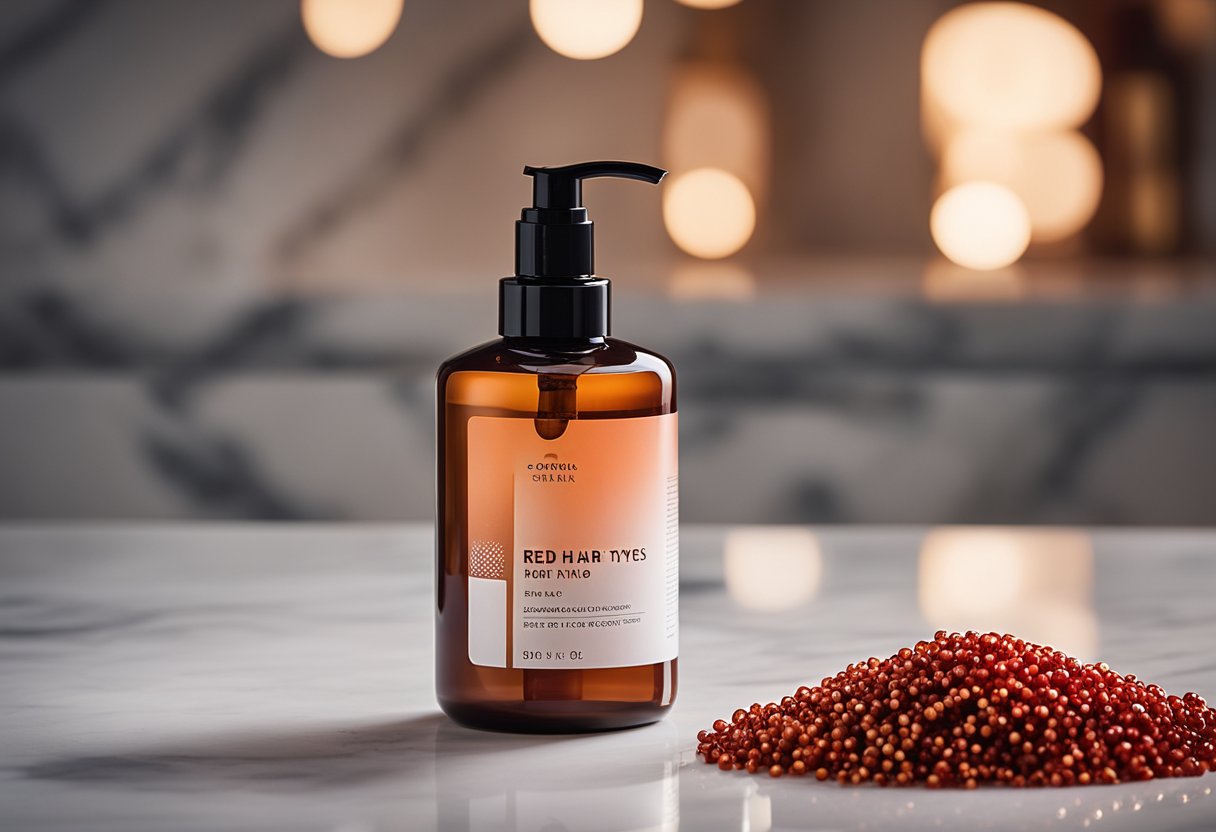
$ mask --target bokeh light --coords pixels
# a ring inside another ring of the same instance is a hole
[[[948,140],[943,154],[941,171],[943,184],[948,187],[972,181],[992,181],[1008,187],[1021,199],[1029,215],[1033,240],[1037,242],[1059,241],[1076,234],[1092,219],[1098,207],[1103,187],[1103,168],[1100,156],[1090,141],[1078,132],[1070,130],[1017,133],[986,129],[962,130]]]
[[[935,244],[947,258],[961,266],[977,270],[998,269],[1016,262],[1025,251],[1030,241],[1030,220],[1025,206],[1014,192],[1005,186],[989,182],[974,182],[954,187],[942,195],[933,206],[930,217],[930,230]]]
[[[1019,142],[1019,166],[1017,175],[1009,184],[1022,200],[1030,216],[1033,240],[1048,242],[1065,239],[1074,235],[1087,225],[1097,211],[1101,199],[1104,177],[1102,160],[1097,150],[1086,137],[1075,131],[1055,131],[1023,135]]]
[[[1216,3],[1211,0],[1159,0],[1153,7],[1163,34],[1170,41],[1184,50],[1202,52],[1216,46]]]
[[[808,603],[818,591],[822,573],[822,553],[817,537],[810,529],[791,526],[756,526],[732,528],[726,535],[724,546],[724,567],[725,583],[729,596],[742,608],[769,612],[789,609]],[[779,575],[781,580],[773,582],[773,575]]]
[[[750,191],[737,176],[717,168],[699,168],[676,177],[666,189],[663,201],[664,223],[671,238],[684,252],[706,259],[716,259],[726,257],[740,250],[752,236],[756,222],[755,204]]]
[[[940,108],[944,117],[961,125],[1029,129],[1077,127],[1089,118],[1097,103],[1101,87],[1101,70],[1095,50],[1082,33],[1064,19],[1043,9],[1016,2],[982,2],[963,5],[943,15],[931,28],[922,50],[922,78],[926,94],[932,98],[929,110]]]
[[[530,13],[533,26],[544,43],[557,53],[573,59],[588,60],[603,58],[618,52],[631,41],[639,29],[643,14],[643,0],[530,0]]]
[[[1103,132],[1109,157],[1120,172],[1122,189],[1116,201],[1122,205],[1125,239],[1130,249],[1142,254],[1164,255],[1176,249],[1182,236],[1185,186],[1176,163],[1178,143],[1178,93],[1169,78],[1160,73],[1125,72],[1112,79],[1109,93],[1104,103]]]
[[[306,32],[315,46],[330,56],[341,58],[354,58],[369,54],[385,43],[395,31],[402,14],[404,0],[301,0],[301,19]]]

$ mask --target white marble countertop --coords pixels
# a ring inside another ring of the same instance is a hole
[[[942,626],[1009,629],[1161,684],[1168,690],[1216,696],[1216,532],[941,530],[687,528],[683,538],[682,635],[679,700],[666,722],[628,732],[558,738],[484,734],[454,726],[437,711],[432,692],[432,552],[428,526],[13,526],[0,531],[0,825],[15,830],[325,830],[355,832],[406,829],[608,830],[929,829],[1210,829],[1216,826],[1215,777],[1072,789],[949,791],[861,788],[723,772],[694,758],[695,732],[744,704],[771,701],[865,656],[885,656]]]

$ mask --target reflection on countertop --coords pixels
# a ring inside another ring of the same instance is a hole
[[[859,658],[888,654],[936,629],[1008,625],[1179,691],[1216,692],[1216,664],[1208,648],[1216,634],[1210,596],[1216,573],[1216,532],[977,528],[915,529],[690,526],[683,531],[681,684],[676,709],[663,723],[623,733],[553,737],[479,733],[452,724],[436,711],[431,689],[431,532],[427,526],[192,526],[0,528],[0,662],[0,728],[6,743],[0,774],[0,818],[13,829],[310,829],[352,832],[405,829],[609,830],[946,829],[1207,829],[1216,824],[1215,777],[1071,789],[950,791],[859,788],[721,772],[694,757],[696,731],[741,705],[774,700]]]

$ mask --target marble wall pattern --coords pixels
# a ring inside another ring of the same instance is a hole
[[[680,371],[683,515],[693,520],[857,522],[1066,522],[1207,524],[1216,520],[1216,434],[1216,294],[1198,292],[1145,303],[1098,296],[1068,303],[938,304],[910,297],[837,297],[773,292],[744,303],[634,295],[619,299],[617,333],[670,354]],[[218,517],[385,520],[429,517],[432,497],[433,371],[443,358],[493,332],[493,293],[376,297],[253,297],[167,287],[134,293],[37,287],[0,294],[0,403],[1,515],[8,517]]]
[[[422,519],[432,511],[433,368],[445,357],[494,333],[493,280],[511,267],[511,223],[527,193],[518,166],[599,156],[658,158],[666,69],[686,51],[694,12],[669,1],[647,3],[645,25],[620,60],[569,62],[539,45],[522,2],[410,0],[402,26],[384,49],[356,62],[327,58],[307,43],[294,0],[170,3],[151,0],[9,0],[0,6],[0,518],[133,518]],[[667,292],[675,255],[660,226],[658,196],[596,184],[601,264],[618,280],[617,333],[669,353],[679,367],[684,517],[690,521],[1216,523],[1216,305],[1210,264],[1166,271],[1148,290],[1100,288],[1113,276],[1097,268],[1068,299],[943,304],[920,297],[920,256],[840,267],[801,253],[779,266],[749,263],[757,291],[732,301]],[[917,136],[909,75],[878,60],[823,102],[807,88],[802,106],[846,114],[858,94],[882,94],[891,154],[883,158],[885,216],[920,210],[928,170]],[[915,44],[894,38],[937,6],[866,17],[879,41],[914,59]],[[762,225],[757,245],[808,234],[793,210]],[[905,223],[889,237],[912,250],[924,231]],[[819,204],[814,215],[868,216],[861,198],[847,211]],[[858,271],[884,280],[882,291],[854,290]],[[782,179],[773,188],[788,208],[796,186]],[[831,237],[856,238],[859,229],[825,225]],[[818,139],[791,121],[782,135]],[[850,186],[842,173],[831,194]]]
[[[511,257],[511,224],[528,192],[520,167],[597,156],[656,158],[664,85],[655,81],[681,45],[673,4],[654,4],[627,61],[569,62],[541,45],[528,24],[526,2],[415,1],[387,46],[357,61],[329,58],[310,44],[300,23],[298,0],[165,3],[148,0],[89,0],[52,3],[16,0],[0,10],[0,209],[4,273],[49,280],[78,275],[92,281],[138,280],[346,290],[371,284],[396,286],[433,278],[452,282],[500,272]],[[605,187],[598,213],[637,250],[652,252],[666,247],[655,199],[643,215],[625,191]]]

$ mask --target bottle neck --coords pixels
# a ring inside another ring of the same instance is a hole
[[[601,340],[610,334],[610,283],[606,278],[586,277],[559,279],[541,279],[523,276],[506,277],[500,281],[499,304],[499,333],[506,338],[532,338],[559,341],[580,341]]]

